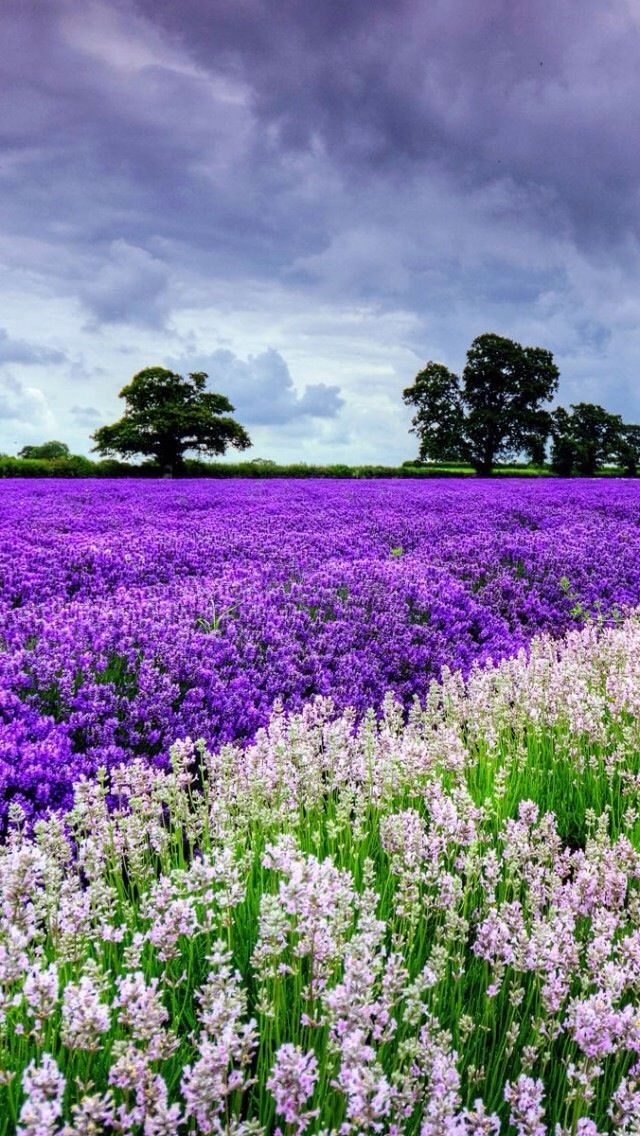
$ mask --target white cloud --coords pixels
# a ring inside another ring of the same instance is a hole
[[[46,396],[40,388],[25,385],[13,376],[8,375],[0,379],[0,450],[11,453],[21,447],[25,440],[47,440],[44,436],[51,432],[55,424],[55,420],[50,410]]]
[[[275,428],[303,418],[331,419],[337,416],[344,404],[338,385],[319,382],[308,384],[301,391],[297,390],[285,359],[279,351],[272,348],[243,360],[229,349],[219,349],[208,356],[200,354],[171,364],[179,372],[202,370],[209,374],[209,387],[227,395],[233,404],[240,420],[248,426],[269,426]]]

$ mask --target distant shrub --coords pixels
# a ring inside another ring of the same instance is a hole
[[[82,455],[70,455],[66,457],[53,460],[48,463],[53,469],[52,476],[71,477],[93,477],[96,475],[95,470],[95,463]]]
[[[11,478],[44,478],[53,476],[51,461],[31,459],[21,459],[9,456],[3,456],[0,460],[0,477]]]
[[[211,461],[186,459],[182,471],[176,477],[182,479],[345,479],[353,480],[372,479],[388,479],[473,478],[477,476],[472,466],[414,461],[405,461],[400,466],[331,464],[324,465],[303,463],[279,464],[270,459],[256,459],[241,462]],[[0,478],[121,478],[154,479],[168,476],[154,460],[134,464],[111,458],[94,461],[79,454],[53,460],[24,459],[0,454]],[[493,477],[547,478],[554,475],[549,467],[513,463],[508,465],[494,465]],[[620,477],[623,473],[617,466],[598,470],[597,477]]]

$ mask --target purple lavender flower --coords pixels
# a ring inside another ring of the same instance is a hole
[[[73,780],[138,756],[161,766],[176,737],[202,737],[211,749],[229,741],[249,742],[266,723],[276,701],[295,712],[316,695],[332,696],[337,713],[352,705],[359,718],[392,691],[406,711],[446,669],[468,674],[475,665],[512,656],[540,631],[559,635],[589,619],[609,621],[640,601],[639,490],[635,482],[541,483],[365,482],[354,484],[309,482],[72,483],[3,482],[0,533],[0,827],[13,801],[31,818],[71,805]],[[595,719],[587,700],[577,692],[575,714],[580,707],[586,727]]]

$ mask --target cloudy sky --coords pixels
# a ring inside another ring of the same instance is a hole
[[[560,401],[596,400],[631,421],[640,421],[640,10],[633,0],[173,0],[1,0],[0,19],[2,98],[0,169],[0,451],[12,453],[27,442],[58,438],[88,454],[92,429],[120,415],[118,392],[137,370],[153,364],[209,372],[211,388],[227,394],[255,443],[248,456],[289,460],[400,462],[416,453],[400,393],[429,358],[460,371],[473,336],[489,330],[553,351],[561,372]]]

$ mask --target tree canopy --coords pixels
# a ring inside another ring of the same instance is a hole
[[[223,455],[229,446],[242,450],[249,448],[251,441],[245,429],[229,415],[235,409],[226,396],[206,390],[207,373],[191,372],[186,378],[165,368],[153,367],[141,371],[119,392],[125,403],[125,413],[116,423],[99,428],[93,435],[94,450],[105,456],[119,455],[124,458],[139,455],[154,459],[163,471],[175,475],[184,467],[184,454],[189,451],[212,456]]]
[[[592,476],[602,465],[619,460],[627,469],[637,463],[638,453],[638,442],[637,427],[626,427],[620,416],[607,411],[600,405],[581,402],[577,404],[571,404],[571,413],[562,407],[555,408],[551,416],[551,467],[559,475],[569,476],[574,471],[583,476]]]
[[[623,424],[615,450],[614,459],[627,475],[634,477],[638,475],[638,471],[640,464],[640,424]]]
[[[33,460],[49,460],[64,459],[70,457],[70,452],[67,444],[56,440],[52,440],[39,444],[33,444],[24,446],[18,453],[18,457],[22,459]]]
[[[490,474],[497,459],[525,451],[536,460],[543,453],[552,422],[542,403],[551,400],[557,388],[559,373],[550,351],[536,347],[527,347],[491,332],[475,338],[469,349],[462,379],[439,363],[429,362],[403,394],[404,401],[416,408],[411,430],[420,438],[420,459],[441,460],[468,460],[480,474]]]
[[[405,389],[403,396],[404,400],[413,404],[416,408],[412,429],[419,436],[420,442],[419,454],[420,460],[445,461],[467,460],[468,455],[464,432],[465,419],[460,396],[459,378],[441,363],[429,362],[416,377],[413,387]]]

